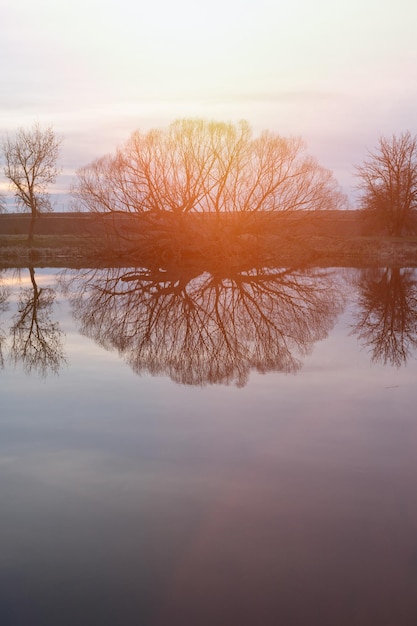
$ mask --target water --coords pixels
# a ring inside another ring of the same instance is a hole
[[[180,625],[414,625],[417,621],[417,462],[416,373],[417,275],[414,269],[319,269],[307,271],[261,270],[212,277],[184,267],[167,269],[39,270],[2,271],[0,286],[0,335],[2,349],[0,439],[0,545],[0,623],[8,625],[67,624]]]

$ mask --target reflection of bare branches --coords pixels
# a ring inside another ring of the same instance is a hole
[[[0,283],[0,315],[4,313],[8,307],[7,299],[8,300],[10,293],[9,287]],[[5,343],[6,339],[6,335],[1,327],[0,330],[0,368],[4,368],[4,362],[3,347]]]
[[[314,342],[325,337],[340,309],[341,297],[330,276],[319,270],[309,274],[279,270],[259,270],[235,272],[227,277],[172,267],[167,270],[153,269],[90,271],[66,281],[76,318],[81,322],[81,331],[107,348],[117,349],[136,373],[167,374],[175,381],[188,384],[233,383],[244,386],[252,369],[262,372],[272,371],[295,372],[302,366],[299,358],[309,351]]]
[[[62,333],[57,322],[53,322],[50,316],[56,293],[50,288],[38,288],[35,278],[34,268],[29,268],[32,288],[22,289],[19,296],[18,312],[13,318],[13,324],[10,330],[11,338],[11,358],[14,363],[22,362],[26,371],[29,373],[36,370],[44,376],[49,373],[57,373],[65,360],[62,343]]]
[[[389,363],[398,367],[406,363],[413,349],[417,348],[417,286],[415,270],[395,268],[364,270],[360,281],[359,311],[352,333],[358,336],[359,340],[370,350],[373,361],[379,361],[385,364]]]

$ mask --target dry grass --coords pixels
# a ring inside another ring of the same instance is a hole
[[[397,238],[379,237],[353,237],[349,238],[324,236],[292,237],[282,234],[250,234],[221,229],[217,231],[172,232],[152,230],[126,238],[111,236],[99,238],[70,235],[36,235],[32,246],[28,246],[26,236],[12,235],[0,235],[0,265],[7,267],[35,263],[39,265],[72,266],[113,265],[158,262],[165,264],[172,262],[195,261],[203,264],[208,269],[215,267],[255,266],[261,264],[292,264],[305,265],[312,264],[335,265],[398,265],[417,266],[417,236]]]

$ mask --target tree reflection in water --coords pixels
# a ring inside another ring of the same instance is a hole
[[[352,328],[352,332],[365,347],[369,349],[373,361],[393,365],[399,367],[406,364],[413,351],[417,348],[417,286],[415,269],[403,269],[395,268],[377,268],[362,270],[359,281],[359,310],[356,314],[356,321]]]
[[[43,376],[52,373],[56,374],[65,362],[63,347],[63,333],[58,323],[50,319],[56,292],[51,288],[39,288],[36,282],[34,269],[30,266],[29,270],[31,286],[20,289],[17,313],[13,317],[10,332],[11,341],[10,350],[10,357],[13,364],[22,363],[26,373],[38,372]]]
[[[244,386],[252,369],[261,372],[275,371],[293,373],[301,367],[301,358],[309,352],[315,342],[326,337],[342,307],[342,296],[337,279],[330,271],[322,270],[255,269],[230,272],[226,275],[202,273],[195,267],[170,267],[166,269],[157,268],[93,270],[64,275],[63,280],[82,333],[96,341],[107,349],[116,349],[137,374],[167,375],[179,383],[197,385],[220,383]]]
[[[8,286],[3,284],[0,273],[0,315],[6,312],[8,308],[8,299],[10,294],[10,290]],[[3,328],[0,326],[0,368],[4,368],[4,348],[6,340],[6,334]]]

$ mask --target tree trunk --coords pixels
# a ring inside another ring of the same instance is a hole
[[[31,211],[31,218],[29,227],[28,238],[28,244],[32,247],[34,236],[35,222],[37,217],[37,213],[36,209]]]

